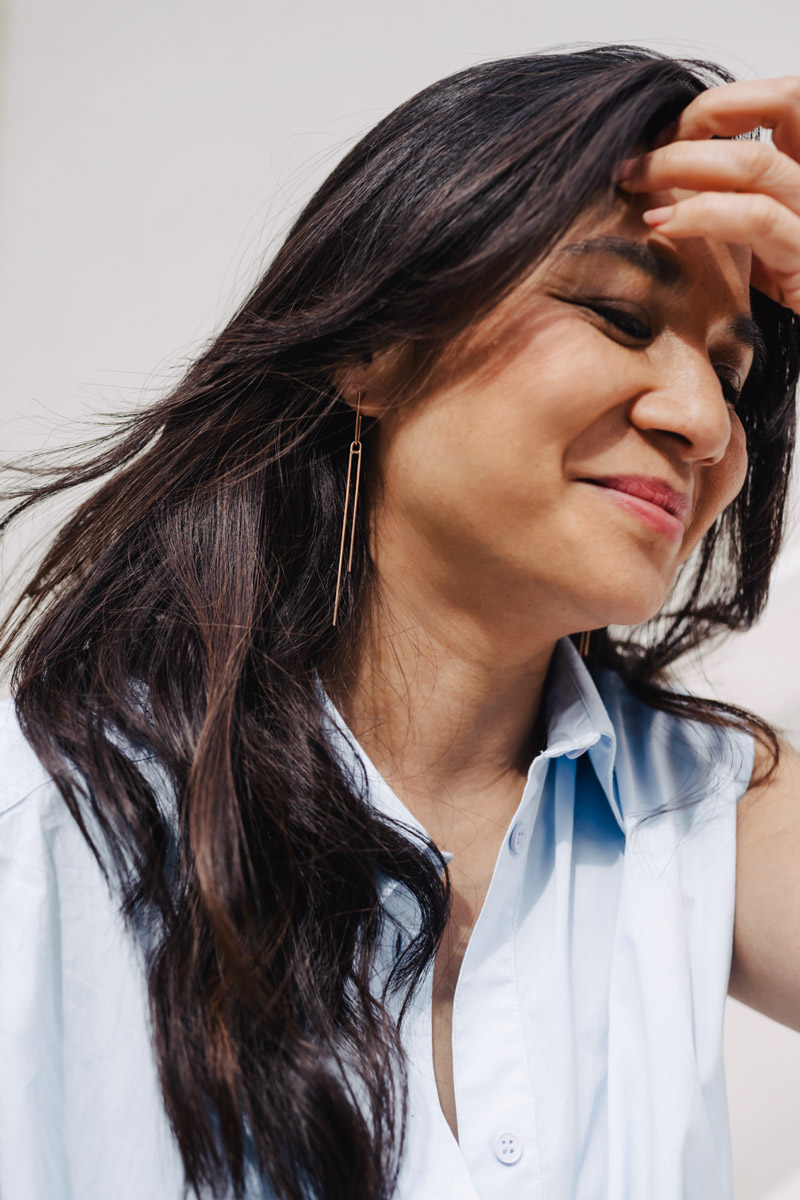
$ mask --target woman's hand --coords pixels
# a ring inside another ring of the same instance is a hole
[[[786,76],[774,79],[739,81],[711,88],[697,96],[681,114],[668,143],[638,158],[623,161],[615,174],[619,186],[632,194],[672,188],[693,190],[700,194],[642,213],[645,222],[671,238],[706,237],[750,245],[753,253],[751,284],[776,301],[800,314],[800,76]],[[753,141],[721,140],[760,127],[773,129],[773,145]]]

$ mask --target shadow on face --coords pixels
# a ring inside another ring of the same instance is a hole
[[[543,261],[527,274],[488,315],[449,344],[415,391],[410,348],[372,364],[355,382],[363,389],[364,410],[378,417],[373,468],[376,480],[373,557],[395,593],[421,592],[417,600],[467,612],[485,624],[498,612],[518,637],[533,622],[555,635],[607,624],[635,624],[655,614],[664,603],[678,567],[743,485],[747,453],[735,403],[752,361],[755,329],[749,315],[750,250],[706,239],[671,240],[642,224],[641,211],[684,194],[674,190],[645,197],[618,194],[611,205],[584,214]],[[608,480],[650,482],[652,499],[638,498],[664,512],[665,496],[679,497],[680,524],[633,503]]]

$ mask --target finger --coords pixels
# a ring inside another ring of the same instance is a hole
[[[739,244],[749,244],[764,266],[774,271],[774,282],[780,293],[779,302],[800,313],[800,217],[766,195],[706,192],[678,201],[673,205],[643,213],[644,222],[670,238],[693,237],[706,237]]]
[[[673,140],[694,140],[715,137],[729,138],[760,127],[772,129],[774,146],[796,160],[800,159],[800,76],[789,75],[763,80],[742,80],[711,88],[699,94],[681,113]]]
[[[762,263],[754,253],[752,260],[750,280],[750,286],[764,293],[776,302],[781,302],[781,290],[777,280],[776,272]]]
[[[632,194],[677,187],[698,191],[714,190],[764,193],[800,214],[800,164],[768,144],[759,142],[729,142],[708,140],[700,142],[675,142],[635,159],[634,175],[619,179],[619,187]]]

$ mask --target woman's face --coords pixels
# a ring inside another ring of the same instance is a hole
[[[635,624],[660,610],[679,565],[743,485],[746,467],[745,435],[732,401],[746,378],[753,356],[749,301],[750,249],[704,239],[670,241],[641,222],[640,211],[689,193],[674,190],[637,197],[618,196],[603,215],[585,214],[548,260],[453,348],[423,396],[383,414],[373,449],[384,483],[375,515],[375,555],[380,573],[393,589],[413,590],[422,604],[438,598],[477,617],[505,621],[510,632],[532,619],[551,636],[611,624]]]

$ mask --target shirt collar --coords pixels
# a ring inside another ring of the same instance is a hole
[[[592,674],[569,637],[563,637],[557,642],[549,671],[545,694],[547,740],[543,755],[548,758],[561,757],[576,758],[587,751],[595,773],[620,828],[624,833],[625,827],[614,774],[617,740],[615,729]]]
[[[587,752],[598,780],[621,829],[625,829],[614,777],[614,766],[617,742],[612,722],[592,675],[569,637],[563,637],[557,642],[548,672],[545,689],[546,744],[541,756],[550,759],[561,757],[576,758]],[[430,840],[426,830],[386,782],[354,736],[317,676],[318,693],[329,723],[328,734],[332,747],[359,794],[368,796],[369,804],[383,815],[403,825],[408,834],[426,845]],[[448,863],[453,854],[443,851],[444,860]],[[529,768],[529,779],[537,758]]]

